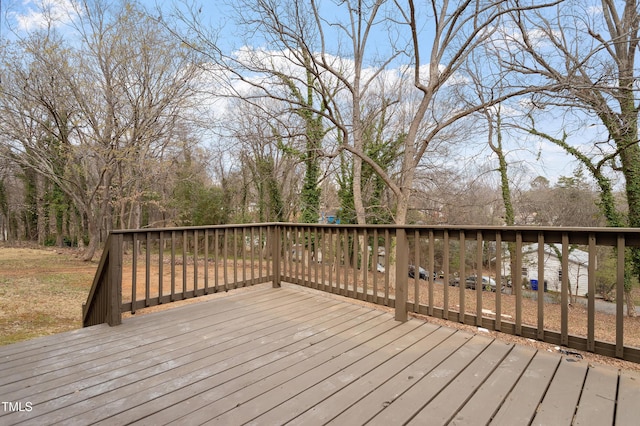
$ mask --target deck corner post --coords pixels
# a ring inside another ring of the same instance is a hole
[[[281,288],[281,271],[280,267],[281,263],[281,241],[282,235],[280,226],[276,224],[272,228],[272,236],[271,240],[272,242],[271,247],[272,251],[273,273],[273,288]]]
[[[406,322],[408,318],[407,313],[408,269],[408,242],[405,228],[396,228],[396,274],[395,279],[396,283],[395,296],[395,321]]]
[[[108,240],[109,244],[109,257],[107,291],[107,315],[106,322],[111,326],[120,325],[122,321],[121,316],[122,284],[122,250],[123,238],[122,234],[112,234]]]

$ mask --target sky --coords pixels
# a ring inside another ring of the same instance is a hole
[[[526,141],[520,140],[511,142],[509,156],[510,160],[524,169],[528,169],[532,179],[539,175],[545,176],[553,183],[561,176],[571,176],[576,168],[576,163],[564,153],[562,149],[548,142],[539,139]],[[6,15],[11,27],[8,27],[6,20],[2,24],[2,37],[8,37],[8,28],[14,28],[18,31],[35,29],[47,24],[47,14],[59,20],[64,20],[73,10],[73,0],[0,0],[3,15]],[[476,141],[462,148],[458,153],[470,167],[476,165],[480,167],[493,159],[492,154],[484,142],[484,136],[478,139],[478,135],[470,134],[469,138]],[[224,13],[225,7],[223,1],[208,1],[201,9],[206,21],[208,17],[215,26],[223,22],[225,26],[221,36],[224,45],[226,35],[234,33],[230,21],[221,20],[220,15]],[[143,4],[148,7],[153,8],[159,4],[165,8],[170,7],[172,1],[165,1],[143,0]],[[598,130],[586,128],[584,134],[575,136],[577,141],[589,139],[589,133]],[[228,40],[228,46],[233,45],[234,41]]]
[[[72,4],[70,0],[1,0],[3,19],[3,36],[8,36],[7,31],[11,28],[18,30],[29,30],[45,26],[47,21],[46,17],[48,13],[57,19],[63,18],[72,8]]]

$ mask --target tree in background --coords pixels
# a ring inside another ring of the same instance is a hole
[[[108,4],[99,0],[88,0],[77,4],[63,33],[55,30],[57,22],[51,21],[45,29],[35,30],[13,44],[5,57],[3,85],[0,100],[3,140],[10,149],[1,151],[26,168],[52,182],[72,200],[86,222],[89,243],[84,254],[86,261],[92,258],[102,238],[114,223],[114,205],[130,204],[122,209],[137,209],[144,191],[141,185],[152,166],[160,166],[162,158],[176,134],[175,129],[188,110],[193,78],[197,75],[192,51],[182,46],[134,3]],[[134,222],[120,220],[119,225],[139,227],[141,222],[137,218]]]
[[[207,51],[211,60],[217,64],[216,70],[224,69],[230,77],[224,84],[247,102],[258,102],[258,98],[268,98],[283,105],[282,110],[299,114],[305,124],[306,145],[300,153],[306,167],[302,196],[302,221],[318,221],[320,162],[321,157],[333,158],[339,156],[351,163],[350,169],[354,176],[352,190],[355,215],[359,223],[365,223],[365,207],[362,200],[362,158],[359,154],[364,154],[365,104],[373,106],[366,115],[377,120],[382,98],[376,104],[374,82],[381,78],[387,66],[402,52],[395,48],[395,31],[385,15],[394,7],[391,3],[377,0],[371,2],[359,0],[337,3],[327,7],[314,1],[260,1],[239,2],[235,5],[237,26],[249,35],[244,45],[231,55],[222,53],[216,45],[216,34],[198,19],[198,14],[191,8],[189,13],[178,13],[182,27],[186,26],[191,34],[183,36],[199,49]],[[391,54],[369,54],[370,40],[376,30],[381,34],[390,29],[388,37]],[[339,7],[346,17],[345,21],[337,22],[334,7]],[[236,88],[249,85],[253,90],[248,96]],[[255,39],[265,41],[264,46],[254,46]],[[337,44],[329,41],[336,36],[341,42]],[[366,68],[370,62],[376,63],[375,67]]]
[[[579,168],[572,176],[560,176],[555,184],[551,185],[544,177],[538,177],[533,181],[529,190],[522,195],[517,207],[520,216],[525,224],[544,226],[578,226],[582,227],[597,226],[604,226],[604,221],[598,206],[597,190],[587,181],[587,178]]]
[[[507,69],[522,76],[522,84],[548,87],[533,94],[530,102],[532,123],[530,132],[561,147],[570,155],[577,159],[596,181],[600,190],[600,205],[609,226],[640,226],[640,147],[638,143],[638,115],[640,108],[636,95],[638,74],[636,55],[640,40],[640,14],[636,0],[615,1],[603,0],[598,2],[582,1],[564,2],[555,9],[554,13],[518,10],[511,13],[514,32],[505,34],[505,38],[500,40],[502,65]],[[593,141],[591,148],[580,148],[568,141],[568,127],[572,125],[571,116],[581,119],[577,126],[583,127],[595,121],[607,132],[601,139]],[[562,136],[558,137],[539,129],[534,120],[545,108],[569,112],[563,121]],[[624,176],[627,210],[624,216],[616,206],[611,187],[610,174],[619,172]],[[630,250],[630,268],[635,276],[640,276],[640,250]],[[630,297],[631,282],[629,278],[625,285],[628,313],[634,316],[634,307]]]
[[[15,163],[0,155],[0,241],[7,241],[12,242],[21,239],[20,234],[20,221],[18,218],[19,205],[22,204],[21,200],[24,195],[24,189],[18,177],[19,172],[19,168]],[[0,149],[4,149],[1,144]]]
[[[304,223],[318,223],[320,216],[320,208],[321,190],[320,181],[322,174],[320,167],[320,161],[323,148],[322,144],[325,134],[323,115],[319,113],[314,112],[313,108],[315,92],[314,89],[314,75],[307,70],[307,83],[306,100],[302,100],[308,107],[295,111],[302,117],[305,127],[305,132],[306,144],[303,156],[305,167],[305,172],[304,181],[301,194],[301,221]],[[299,93],[296,88],[295,93]],[[321,112],[324,112],[321,106]]]
[[[389,134],[386,129],[390,122],[386,115],[391,108],[384,107],[377,119],[370,119],[364,120],[367,124],[364,131],[364,148],[368,157],[374,161],[381,169],[390,174],[397,168],[404,141],[404,135],[400,134],[388,140]],[[394,207],[388,198],[389,194],[385,183],[381,176],[366,162],[362,167],[361,180],[360,184],[365,212],[366,223],[375,224],[391,223],[393,219]],[[353,163],[348,160],[345,155],[341,155],[341,165],[339,179],[340,210],[338,216],[342,223],[357,223],[357,218],[353,190],[354,182]]]
[[[171,206],[175,211],[172,215],[177,226],[191,226],[214,225],[228,223],[230,212],[230,205],[225,202],[223,190],[219,187],[214,186],[204,166],[208,163],[202,158],[204,154],[199,150],[192,152],[184,151],[184,161],[180,161],[180,167],[175,177],[176,181],[173,189]]]
[[[304,148],[308,142],[306,135],[306,124],[297,111],[281,112],[279,104],[268,99],[254,100],[248,103],[241,99],[228,100],[228,110],[221,121],[224,125],[221,130],[226,145],[220,148],[225,152],[220,154],[220,159],[226,159],[226,171],[223,164],[218,165],[218,175],[225,176],[223,186],[235,187],[242,185],[236,190],[244,195],[235,205],[244,210],[238,217],[241,222],[255,222],[288,221],[297,217],[300,204],[304,202],[301,195],[301,189],[303,182],[299,177],[308,170],[302,161],[306,152]],[[229,182],[232,174],[235,180],[241,182]]]

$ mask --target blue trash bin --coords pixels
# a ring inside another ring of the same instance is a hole
[[[537,290],[538,288],[538,280],[536,279],[531,279],[530,282],[531,290]]]

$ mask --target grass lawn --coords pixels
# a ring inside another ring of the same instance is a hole
[[[28,248],[11,248],[0,246],[0,346],[40,336],[76,329],[82,327],[82,303],[85,302],[97,267],[97,262],[83,262],[72,250]]]

